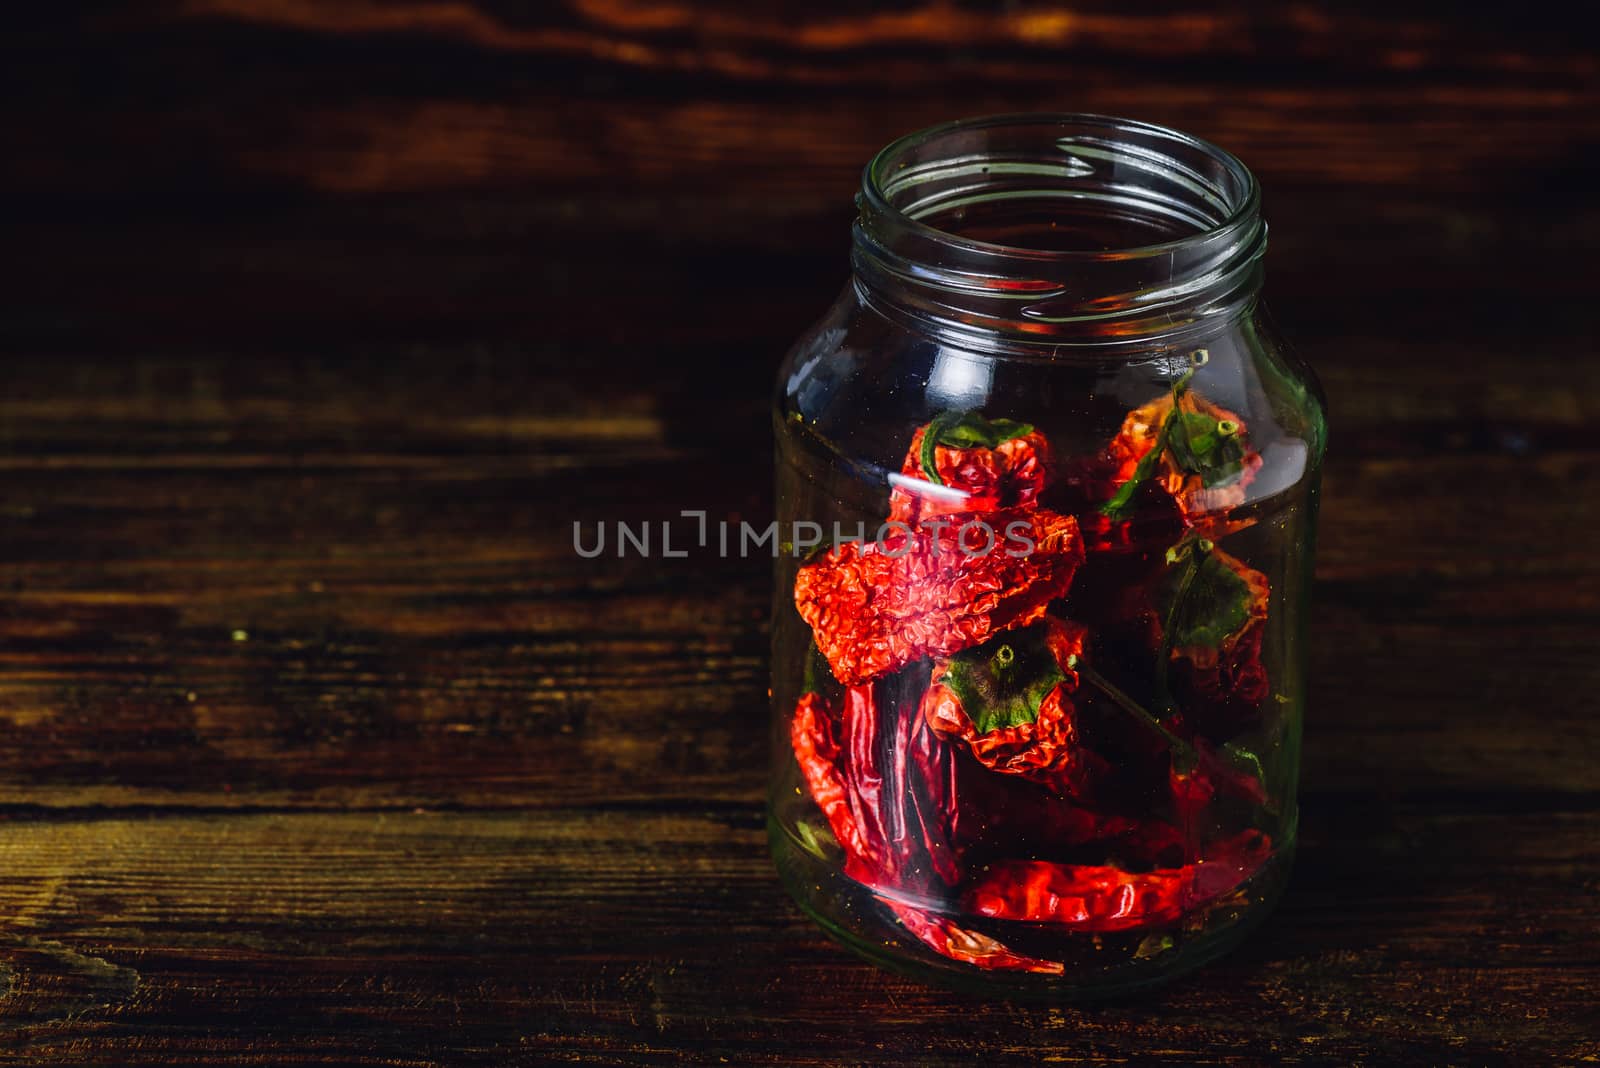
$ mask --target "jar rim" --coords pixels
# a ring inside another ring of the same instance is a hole
[[[1013,112],[963,118],[940,123],[905,134],[880,149],[863,169],[861,194],[875,212],[925,238],[980,253],[1054,262],[1088,262],[1112,259],[1142,259],[1162,256],[1250,224],[1260,210],[1260,187],[1254,175],[1238,156],[1210,141],[1161,124],[1091,112]],[[954,134],[992,128],[1051,125],[1058,126],[1093,127],[1160,138],[1200,152],[1222,166],[1241,187],[1243,194],[1232,199],[1228,216],[1207,228],[1167,241],[1102,250],[1039,249],[980,240],[929,224],[895,206],[884,186],[882,169],[901,154]]]
[[[1020,113],[970,118],[933,126],[897,139],[874,156],[863,172],[851,261],[860,298],[885,312],[993,343],[1066,345],[1128,342],[1216,329],[1248,307],[1259,287],[1266,236],[1257,181],[1240,159],[1210,142],[1162,125],[1110,116],[1068,113]],[[968,222],[975,226],[1046,226],[1054,237],[1043,247],[999,243],[939,225],[944,214]],[[1115,245],[1126,232],[1167,238],[1145,244]],[[1059,247],[1057,237],[1102,244]]]

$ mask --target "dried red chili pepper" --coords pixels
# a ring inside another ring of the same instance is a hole
[[[1176,500],[1154,480],[1140,484],[1129,500],[1125,518],[1114,518],[1081,503],[1088,498],[1082,492],[1075,495],[1080,507],[1062,509],[1079,515],[1081,530],[1088,554],[1126,557],[1155,553],[1179,540],[1192,524]],[[1101,488],[1092,499],[1105,501],[1104,487],[1118,485],[1102,473],[1096,477]]]
[[[954,884],[962,878],[960,837],[972,812],[960,805],[955,752],[935,734],[921,717],[903,710],[895,718],[894,752],[895,784],[902,792],[905,829],[926,854],[933,873],[946,884]]]
[[[1153,596],[1163,640],[1172,655],[1203,664],[1215,663],[1220,651],[1234,643],[1248,628],[1266,619],[1271,589],[1267,577],[1203,538],[1188,540],[1167,553],[1167,570],[1159,580]]]
[[[1140,661],[1154,643],[1160,665],[1154,714],[1082,662],[1089,634],[1084,625],[1044,615],[1050,601],[1067,593],[1085,556],[1075,519],[1037,504],[1048,460],[1044,439],[1025,426],[952,413],[917,431],[892,496],[892,520],[920,524],[869,543],[845,543],[799,569],[794,599],[833,675],[846,688],[834,707],[816,692],[801,697],[790,729],[804,780],[845,856],[843,872],[879,897],[911,935],[943,956],[986,969],[1061,973],[1063,964],[1023,954],[925,904],[960,890],[958,907],[979,915],[1076,931],[1110,932],[1168,923],[1241,885],[1271,853],[1267,837],[1254,831],[1207,846],[1203,861],[1191,861],[1200,812],[1224,796],[1264,805],[1260,770],[1234,765],[1243,751],[1214,747],[1193,732],[1212,708],[1261,699],[1260,640],[1266,607],[1266,579],[1191,534],[1163,562],[1154,532],[1168,544],[1204,510],[1232,507],[1216,491],[1242,492],[1259,463],[1230,414],[1186,395],[1188,375],[1168,399],[1136,411],[1104,458],[1111,498],[1095,516],[1103,556],[1126,560],[1101,581],[1094,608],[1127,634]],[[1128,726],[1109,729],[1097,711],[1096,745],[1084,745],[1078,712],[1117,705]],[[1015,524],[1033,551],[1015,555],[994,542]],[[1160,424],[1143,453],[1130,427],[1141,415]],[[1175,819],[1151,818],[1148,806],[1166,787]],[[1116,767],[1094,750],[1110,738]],[[1181,712],[1171,701],[1167,683],[1184,697]],[[1102,798],[1100,779],[1116,780]]]
[[[1191,355],[1192,368],[1173,383],[1169,392],[1128,413],[1117,434],[1098,455],[1075,458],[1062,464],[1061,477],[1045,496],[1047,505],[1082,517],[1083,532],[1089,551],[1171,544],[1183,529],[1195,525],[1214,537],[1249,525],[1253,520],[1228,517],[1226,511],[1239,505],[1264,460],[1249,442],[1248,429],[1239,416],[1192,391],[1192,379],[1209,358],[1202,349]]]
[[[1024,971],[1043,974],[1063,974],[1064,964],[1017,954],[994,938],[961,926],[946,918],[901,902],[889,901],[889,906],[905,928],[936,952],[948,958],[989,970]]]
[[[1101,805],[1063,797],[1050,786],[1021,776],[998,774],[983,766],[969,752],[956,751],[953,761],[956,778],[957,817],[952,827],[953,843],[967,868],[1005,857],[1058,855],[1087,844],[1111,840],[1134,831],[1141,823],[1125,815],[1106,811]]]
[[[995,634],[1039,620],[1051,599],[1064,595],[1084,554],[1075,519],[1042,509],[1010,509],[970,518],[964,514],[907,530],[893,530],[880,541],[842,543],[799,570],[794,586],[795,606],[809,626],[836,679],[852,686],[897,670],[925,656],[946,657],[983,642]]]
[[[1236,798],[1259,808],[1268,805],[1263,772],[1258,758],[1248,751],[1231,745],[1215,747],[1200,737],[1191,742],[1197,758],[1193,768],[1183,768],[1175,763],[1169,776],[1175,809],[1181,819],[1191,819],[1220,796]]]
[[[959,513],[974,513],[1034,505],[1046,482],[1049,457],[1047,440],[1030,426],[1008,420],[987,420],[974,413],[946,413],[915,432],[891,493],[889,519],[912,525],[935,516]]]
[[[872,685],[847,687],[841,713],[842,749],[842,771],[847,790],[846,795],[855,823],[862,831],[865,849],[858,857],[847,853],[846,874],[867,886],[896,885],[903,861],[904,843],[897,840],[885,811],[885,805],[903,803],[903,796],[885,790],[885,767],[880,757],[879,740],[881,713]]]
[[[1153,591],[1154,642],[1160,672],[1189,727],[1215,738],[1227,738],[1259,718],[1260,704],[1271,689],[1261,654],[1270,597],[1268,577],[1202,538],[1180,544],[1168,554],[1169,565]]]
[[[1104,761],[1079,745],[1072,696],[1080,684],[1076,668],[1086,646],[1087,629],[1078,624],[1047,616],[1041,622],[1002,635],[937,665],[921,705],[922,714],[937,733],[962,741],[980,763],[994,771],[1024,776],[1047,784],[1065,796],[1086,797],[1092,778],[1109,770]]]
[[[972,930],[904,899],[943,885],[956,885],[963,877],[960,824],[971,821],[989,842],[1015,812],[991,791],[1008,778],[981,772],[988,788],[964,798],[955,754],[929,730],[921,715],[902,715],[885,724],[871,684],[846,689],[836,718],[818,693],[805,694],[798,703],[790,734],[803,776],[845,855],[844,874],[876,892],[911,934],[940,954],[985,969],[1059,973],[1060,963],[1016,953],[993,937]],[[1052,923],[1070,930],[1114,931],[1173,919],[1183,910],[1232,889],[1254,865],[1229,882],[1222,866],[1238,853],[1240,866],[1249,855],[1226,844],[1211,851],[1204,873],[1199,865],[1141,874],[1106,865],[1070,866],[1041,861],[992,861],[962,899],[968,909],[987,916]],[[1027,851],[1048,845],[1056,848],[1132,832],[1152,855],[1167,840],[1152,831],[1161,825],[1101,816],[1059,800],[1048,804],[1040,787],[1012,778],[1013,788],[1032,792],[1035,808],[1023,808],[1023,824],[1050,826],[1042,841]],[[1189,781],[1205,784],[1209,801],[1214,761],[1206,760]]]
[[[915,715],[894,716],[886,723],[873,684],[847,687],[836,716],[819,693],[808,693],[799,700],[791,725],[791,744],[808,788],[845,855],[845,874],[874,889],[914,890],[927,888],[929,872],[950,883],[960,877],[953,834],[957,811],[951,753]]]
[[[957,884],[962,879],[961,854],[969,844],[1006,842],[1014,848],[1029,848],[1026,835],[1035,835],[1038,848],[1077,843],[1107,834],[1126,833],[1134,824],[1119,817],[1103,817],[1050,797],[1040,787],[1018,779],[996,776],[966,759],[958,769],[955,752],[932,732],[921,715],[901,715],[891,726],[882,722],[872,684],[847,689],[835,717],[820,694],[808,693],[798,701],[790,738],[805,781],[845,855],[844,874],[874,891],[912,935],[945,957],[988,969],[1060,973],[1062,964],[1015,953],[994,938],[969,929],[904,899]],[[971,804],[959,796],[969,785],[975,788]]]
[[[1113,492],[1100,511],[1113,521],[1125,518],[1132,511],[1133,495],[1147,482],[1155,482],[1171,496],[1187,521],[1226,511],[1244,502],[1246,490],[1263,464],[1261,455],[1250,446],[1244,423],[1238,415],[1198,395],[1182,382],[1170,392],[1128,413],[1117,436],[1108,444],[1103,459],[1104,479]]]
[[[824,814],[837,841],[848,857],[869,858],[871,849],[850,802],[849,791],[840,768],[841,749],[837,736],[837,723],[826,707],[823,697],[816,693],[807,693],[800,698],[791,725],[791,743],[805,782],[813,799]],[[859,699],[852,690],[850,699]]]
[[[1202,860],[1172,868],[1136,873],[1105,865],[1070,865],[1034,860],[1019,860],[992,865],[964,895],[963,904],[972,913],[996,919],[1052,924],[1067,930],[1109,932],[1173,922],[1188,912],[1235,890],[1270,857],[1270,838],[1253,829],[1211,845]]]

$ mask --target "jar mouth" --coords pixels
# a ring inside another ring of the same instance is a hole
[[[1241,160],[1213,144],[1164,126],[1106,116],[1079,114],[1017,114],[954,121],[910,134],[888,145],[865,167],[855,232],[857,277],[878,301],[980,332],[1017,335],[1149,336],[1219,314],[1259,280],[1258,262],[1266,244],[1257,182]]]

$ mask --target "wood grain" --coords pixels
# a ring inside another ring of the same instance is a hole
[[[1599,565],[1587,535],[1600,521],[1600,364],[1590,303],[1600,218],[1589,187],[1600,149],[1600,81],[1586,36],[1544,11],[1453,12],[1428,4],[1010,7],[681,4],[595,0],[565,5],[197,0],[18,14],[8,36],[4,190],[15,213],[0,353],[0,1064],[1030,1064],[1044,1062],[1573,1063],[1600,1058],[1593,1006],[1600,980]],[[575,559],[571,521],[671,518],[686,506],[757,521],[771,513],[767,395],[778,354],[843,283],[851,196],[863,161],[893,135],[960,114],[1059,106],[1174,122],[1238,150],[1263,179],[1272,225],[1268,291],[1281,321],[1325,381],[1334,417],[1318,569],[1299,868],[1283,907],[1240,953],[1163,993],[1091,1010],[974,1002],[875,971],[833,948],[781,893],[765,853],[767,559]]]
[[[917,1063],[960,1063],[979,1049],[1005,1063],[1032,1063],[1046,1051],[1184,1060],[1223,1056],[1317,1062],[1358,1060],[1378,1047],[1394,1059],[1482,1061],[1540,1050],[1574,1061],[1597,1052],[1583,1018],[1600,948],[1587,904],[1566,891],[1592,865],[1595,813],[1496,813],[1367,801],[1313,806],[1307,861],[1273,922],[1237,956],[1150,999],[1089,1010],[998,1004],[977,1012],[949,995],[843,962],[784,901],[770,874],[757,805],[694,810],[459,813],[395,810],[281,814],[146,814],[26,821],[10,827],[0,859],[55,874],[7,882],[0,896],[14,934],[0,956],[9,973],[8,1022],[17,1052],[42,1059],[69,1052],[62,1036],[38,1022],[91,1008],[78,1033],[105,1063],[156,1064],[199,1055],[258,1063],[661,1063],[692,1049],[699,1062],[826,1064],[915,1051]],[[251,1017],[266,1005],[295,1012],[264,1032]],[[174,1020],[205,1017],[204,1035],[174,1030]],[[1547,906],[1536,925],[1525,921],[1528,900]]]

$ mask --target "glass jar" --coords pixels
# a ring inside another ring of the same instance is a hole
[[[1266,235],[1255,178],[1228,152],[1168,128],[1092,115],[990,117],[935,127],[890,144],[866,168],[853,232],[852,277],[838,301],[794,346],[779,372],[775,414],[779,535],[772,686],[775,758],[769,824],[778,871],[800,905],[842,943],[891,969],[981,991],[1069,998],[1115,994],[1166,980],[1226,952],[1267,912],[1284,885],[1294,848],[1307,603],[1325,420],[1315,376],[1284,347],[1259,300]]]

